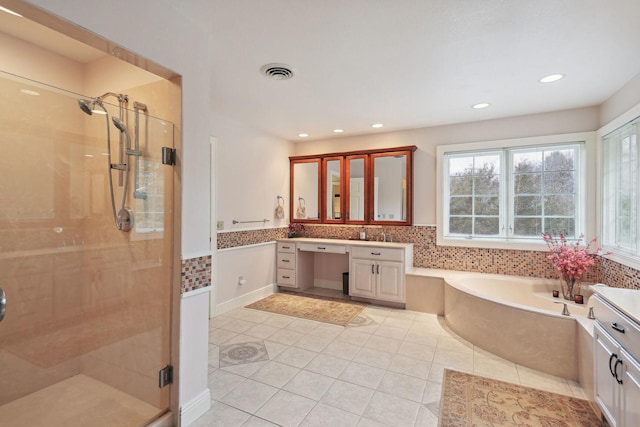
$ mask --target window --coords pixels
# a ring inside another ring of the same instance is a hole
[[[638,233],[640,217],[638,203],[640,157],[638,153],[638,121],[637,119],[609,133],[603,137],[603,220],[603,245],[617,252],[635,257],[640,257],[638,241],[640,237]]]
[[[141,158],[138,161],[137,175],[135,179],[134,205],[135,215],[135,236],[138,238],[145,236],[149,238],[160,238],[164,231],[164,219],[165,221],[164,208],[165,201],[164,192],[164,173],[163,165],[159,162],[153,160]]]
[[[541,233],[546,232],[555,234],[562,232],[570,239],[577,239],[586,229],[584,215],[585,197],[583,193],[584,147],[586,138],[572,139],[573,135],[482,143],[456,145],[438,148],[439,176],[438,244],[466,246],[513,247],[534,243],[542,244]],[[496,246],[486,242],[498,242]],[[501,144],[501,148],[490,148]]]

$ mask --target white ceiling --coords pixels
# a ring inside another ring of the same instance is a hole
[[[190,0],[171,4],[211,34],[211,55],[214,68],[212,76],[212,107],[215,111],[284,139],[299,140],[297,133],[307,132],[310,140],[334,137],[333,128],[344,128],[342,136],[473,121],[589,106],[600,104],[640,72],[640,0],[630,0],[240,0]],[[86,63],[100,52],[85,49],[64,36],[56,37],[37,26],[27,31],[14,29],[0,13],[0,27],[4,31],[41,44],[48,41],[48,48]],[[285,81],[270,80],[260,74],[260,66],[273,62],[288,64],[295,71],[294,79]],[[539,78],[552,73],[566,73],[564,80],[544,85],[537,82]],[[469,107],[480,102],[492,103],[488,109],[476,110]],[[374,123],[384,123],[384,128],[376,130],[370,127]]]
[[[605,100],[640,72],[640,0],[307,0],[247,0],[243,1],[191,0],[175,6],[196,17],[212,34],[211,54],[215,65],[212,97],[215,110],[285,139],[298,140],[297,133],[306,132],[311,140],[332,137],[334,128],[343,128],[348,135],[464,122],[597,105]],[[295,78],[285,81],[271,81],[259,73],[260,66],[272,62],[285,63],[294,68]],[[565,73],[566,79],[543,86],[538,79],[551,73]],[[488,101],[492,106],[483,110],[472,110],[470,105]],[[378,131],[369,126],[378,121],[386,126]]]

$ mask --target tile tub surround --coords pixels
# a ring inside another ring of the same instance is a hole
[[[210,286],[211,286],[212,255],[186,259],[182,259],[181,276],[181,293],[187,292]]]
[[[383,230],[397,242],[414,243],[414,266],[427,268],[521,276],[554,279],[558,278],[546,251],[530,251],[436,246],[436,226],[411,226],[407,227],[391,226],[386,227],[372,226],[365,228],[370,239],[380,237]],[[605,283],[610,286],[633,289],[640,289],[640,271],[603,258],[585,274],[584,283]],[[279,238],[286,238],[287,227],[221,232],[217,234],[218,249],[236,247],[271,242]],[[346,225],[313,225],[305,224],[305,237],[337,239],[351,239],[357,236],[362,227]]]
[[[334,426],[378,425],[437,426],[443,372],[445,368],[453,369],[585,399],[585,394],[577,383],[543,373],[509,362],[479,348],[459,337],[446,326],[443,318],[430,314],[371,306],[362,311],[368,320],[359,322],[357,326],[343,327],[243,308],[237,309],[211,319],[209,323],[209,386],[212,396],[211,409],[191,426],[221,425],[269,426],[278,425],[308,426],[329,425]],[[267,349],[269,360],[220,367],[220,349],[231,344],[262,341]]]

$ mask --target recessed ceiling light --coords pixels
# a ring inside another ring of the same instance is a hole
[[[0,11],[13,15],[18,17],[22,17],[22,15],[4,7],[0,6]]]
[[[333,132],[336,133],[341,133],[345,131],[342,129],[334,129]]]
[[[557,81],[563,78],[564,78],[564,74],[552,74],[544,77],[539,80],[540,83],[549,83]]]
[[[483,109],[488,107],[491,105],[488,103],[479,103],[472,106],[473,109]]]
[[[40,94],[41,93],[32,90],[26,89],[21,89],[20,92],[27,95],[35,96],[39,96]]]
[[[374,128],[382,128],[383,126],[383,124],[381,123],[374,123],[376,124],[372,124],[371,127]]]
[[[305,138],[309,136],[309,134],[305,133],[300,133],[299,132],[298,137]]]

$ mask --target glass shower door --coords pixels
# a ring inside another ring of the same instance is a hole
[[[146,424],[169,409],[169,387],[159,388],[159,370],[170,364],[170,323],[173,246],[173,167],[161,164],[161,147],[173,147],[175,125],[152,115],[158,105],[150,105],[147,112],[139,112],[136,126],[135,111],[125,107],[123,119],[132,140],[138,138],[140,155],[119,157],[121,132],[101,114],[85,115],[78,106],[79,95],[0,72],[0,283],[6,295],[6,315],[0,323],[0,426],[136,426]],[[130,171],[125,206],[131,210],[134,221],[131,232],[118,231],[114,220],[108,174],[113,176],[116,205],[121,200],[125,186],[118,185],[119,170],[108,166],[106,126],[110,126],[112,163],[127,164]],[[161,80],[154,84],[132,89],[132,95],[162,100],[168,82]],[[110,117],[119,115],[118,106],[104,104]]]

